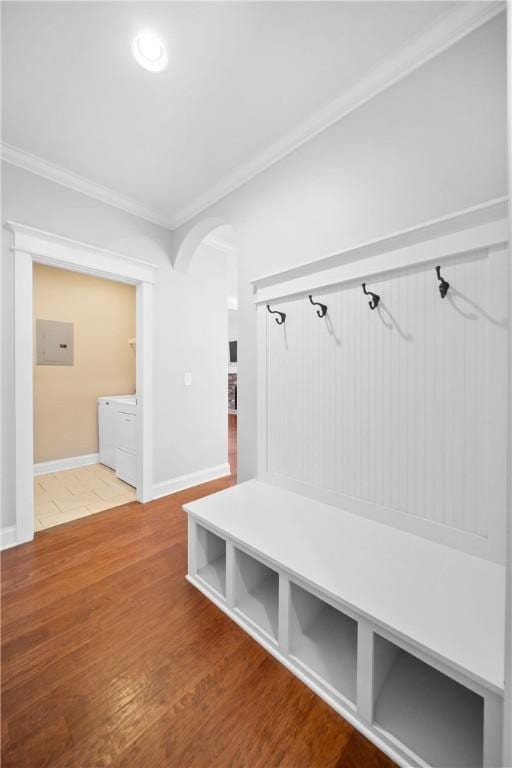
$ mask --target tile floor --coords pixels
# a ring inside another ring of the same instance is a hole
[[[114,471],[100,464],[86,466],[34,477],[35,530],[38,531],[136,500],[136,492],[134,488],[117,478]]]

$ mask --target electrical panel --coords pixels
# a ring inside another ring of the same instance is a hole
[[[37,365],[71,366],[74,364],[73,351],[73,344],[74,328],[73,323],[47,320],[36,319],[36,359]]]

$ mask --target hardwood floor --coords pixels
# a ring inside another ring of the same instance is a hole
[[[38,533],[33,542],[2,553],[2,746],[3,768],[144,768],[271,767],[308,768],[390,768],[394,765],[186,581],[186,520],[180,506],[186,501],[212,493],[234,482],[228,477],[143,505],[134,502]],[[236,438],[236,425],[231,425],[231,441]]]
[[[237,471],[237,415],[233,414],[228,414],[228,459],[233,477],[236,479]]]

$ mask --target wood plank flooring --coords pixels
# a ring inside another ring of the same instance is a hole
[[[161,768],[273,768],[391,768],[394,764],[364,739],[186,581],[186,520],[180,505],[228,486],[233,480],[227,477],[141,506],[135,502],[38,533],[33,542],[2,553],[2,768]],[[236,439],[235,424],[231,423],[231,440]],[[231,460],[237,461],[232,441]]]

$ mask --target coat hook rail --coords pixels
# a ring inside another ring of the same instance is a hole
[[[438,286],[441,298],[445,298],[447,294],[450,284],[441,276],[440,271],[441,267],[436,265],[435,269],[437,277],[440,282],[439,286]]]
[[[321,309],[318,309],[316,313],[319,318],[323,318],[327,313],[328,307],[324,304],[313,300],[312,294],[308,296],[308,297],[311,304],[315,306],[317,306]]]
[[[279,315],[279,318],[275,318],[277,324],[280,325],[284,324],[284,323],[286,319],[286,313],[275,310],[272,310],[270,306],[267,303],[267,309],[269,313]]]
[[[376,309],[379,303],[380,299],[380,295],[374,293],[366,289],[366,283],[362,283],[363,293],[372,297],[368,304],[372,310]]]

